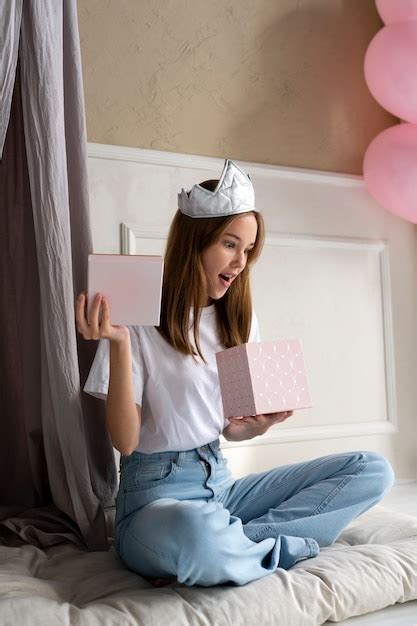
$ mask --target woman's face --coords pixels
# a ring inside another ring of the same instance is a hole
[[[229,287],[238,274],[243,270],[246,265],[248,253],[255,245],[257,233],[257,222],[253,213],[246,213],[238,216],[226,227],[218,241],[202,252],[201,259],[208,278],[209,291],[207,304],[211,303],[211,299],[216,300],[222,298]]]

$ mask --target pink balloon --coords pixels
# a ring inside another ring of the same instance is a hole
[[[368,147],[364,157],[363,170],[364,179],[369,192],[381,205],[392,213],[412,223],[417,223],[417,126],[405,123],[396,125],[385,130],[376,137]]]
[[[365,55],[364,68],[366,82],[374,98],[387,110],[396,116],[409,122],[417,123],[417,21],[394,23],[381,29],[372,40]]]
[[[417,19],[417,0],[376,0],[376,7],[381,18],[386,25],[394,22]]]

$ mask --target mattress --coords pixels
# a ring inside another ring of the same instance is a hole
[[[36,626],[62,625],[103,626],[107,625],[174,626],[271,626],[277,624],[284,626],[310,626],[322,624],[328,620],[334,622],[380,609],[396,603],[403,603],[417,598],[417,517],[395,512],[385,507],[377,505],[353,521],[333,545],[322,549],[317,557],[299,562],[288,571],[278,569],[269,576],[240,587],[224,585],[209,588],[189,587],[176,583],[159,588],[152,586],[148,581],[125,568],[112,545],[108,552],[83,552],[73,544],[66,543],[44,549],[28,545],[17,547],[0,546],[0,622],[2,626],[14,624]]]

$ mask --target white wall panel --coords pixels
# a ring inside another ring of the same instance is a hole
[[[359,177],[240,162],[253,180],[258,208],[262,211],[267,227],[267,238],[263,254],[252,273],[253,294],[263,340],[295,337],[302,338],[314,407],[297,411],[289,420],[269,430],[264,436],[238,444],[223,442],[236,474],[266,469],[277,463],[288,463],[346,449],[371,449],[380,451],[389,457],[400,477],[411,478],[417,475],[415,410],[417,395],[414,380],[417,362],[414,324],[416,308],[415,272],[417,267],[415,226],[391,215],[373,202]],[[198,181],[218,176],[223,166],[223,159],[89,144],[89,165],[94,252],[122,252],[121,223],[125,224],[123,242],[137,253],[162,254],[168,228],[176,209],[177,193]]]

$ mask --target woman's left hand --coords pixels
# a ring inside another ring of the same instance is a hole
[[[241,439],[248,439],[263,434],[274,424],[285,421],[289,417],[294,414],[292,410],[282,412],[266,414],[261,414],[253,416],[245,416],[241,418],[236,418],[232,417],[228,418],[230,424],[233,424],[233,429],[237,435],[246,435]]]

